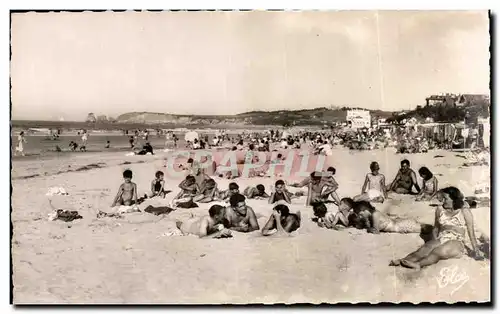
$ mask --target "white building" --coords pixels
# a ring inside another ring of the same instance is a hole
[[[348,110],[347,113],[346,120],[352,124],[352,128],[365,128],[363,127],[370,128],[371,126],[371,116],[369,111],[367,110],[361,110],[351,109],[353,110]]]

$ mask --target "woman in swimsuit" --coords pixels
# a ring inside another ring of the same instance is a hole
[[[385,188],[385,176],[379,173],[380,168],[378,162],[371,162],[370,167],[371,173],[368,173],[365,178],[365,181],[363,185],[361,194],[354,197],[354,201],[369,201],[383,203],[385,198],[387,200],[387,192]]]
[[[436,194],[438,190],[438,181],[437,179],[427,167],[421,167],[418,171],[423,180],[423,186],[416,198],[416,201],[430,201]]]
[[[360,201],[356,202],[349,198],[346,198],[342,201],[348,205],[347,210],[352,209],[357,216],[361,224],[360,228],[366,228],[369,233],[379,234],[380,232],[393,233],[420,233],[427,234],[432,231],[432,225],[423,224],[413,219],[407,218],[391,217],[388,215],[379,211],[369,203],[365,201]]]
[[[479,259],[483,259],[483,253],[479,250],[474,229],[472,212],[468,208],[464,208],[464,197],[460,190],[455,187],[448,187],[438,191],[437,196],[442,205],[436,209],[435,216],[435,223],[433,231],[434,239],[427,242],[417,250],[408,255],[402,259],[398,259],[391,261],[390,266],[403,266],[416,269],[434,264],[441,260],[455,258],[459,258],[465,253],[465,234],[467,230],[472,247],[473,258]]]

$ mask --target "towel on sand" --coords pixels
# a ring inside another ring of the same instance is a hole
[[[155,215],[168,214],[173,211],[175,210],[171,208],[166,206],[155,207],[151,205],[147,206],[144,211]]]
[[[63,195],[69,195],[63,187],[50,187],[48,191],[46,195],[46,196]]]

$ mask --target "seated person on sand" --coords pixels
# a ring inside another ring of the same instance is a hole
[[[448,187],[438,191],[437,196],[442,205],[436,208],[435,215],[435,223],[432,231],[434,238],[415,251],[403,258],[391,261],[390,266],[404,266],[410,268],[417,269],[438,263],[441,260],[456,258],[460,258],[465,252],[465,234],[468,234],[472,247],[472,257],[476,259],[482,259],[483,255],[478,246],[474,229],[472,212],[468,208],[464,208],[464,197],[460,190],[454,187]]]
[[[140,151],[135,154],[138,155],[145,155],[149,153],[152,155],[154,155],[153,151],[153,147],[151,146],[149,142],[147,142]]]
[[[188,175],[178,186],[181,190],[178,194],[171,202],[171,207],[176,207],[178,203],[183,203],[191,201],[193,201],[193,198],[197,195],[198,189],[198,187],[196,183],[195,177],[191,175]]]
[[[250,186],[244,189],[243,195],[248,199],[268,199],[269,195],[265,192],[265,188],[263,184],[259,184],[255,187]]]
[[[239,187],[237,183],[233,182],[231,182],[228,187],[228,189],[220,192],[219,195],[219,199],[225,202],[228,202],[230,199],[232,195],[239,194]]]
[[[285,202],[289,204],[291,204],[291,197],[293,194],[286,189],[285,182],[282,180],[277,180],[275,183],[274,190],[272,186],[271,187],[271,195],[268,200],[268,204],[273,204],[277,202]]]
[[[194,202],[207,203],[214,201],[219,198],[218,197],[219,192],[218,194],[217,184],[214,179],[210,178],[208,180],[204,181],[200,190],[199,194],[195,196],[193,200]]]
[[[305,186],[308,186],[314,176],[319,175],[321,175],[321,180],[325,182],[335,188],[335,192],[338,187],[339,186],[334,177],[336,173],[336,169],[333,167],[328,167],[326,173],[313,172],[307,177],[305,179],[298,183],[293,183],[289,185],[292,187],[301,188]],[[335,198],[339,197],[335,195],[336,196],[331,195]],[[296,196],[298,196],[297,193]]]
[[[240,194],[235,194],[230,197],[230,206],[226,207],[226,213],[225,217],[228,221],[229,229],[240,232],[251,232],[259,229],[258,222],[255,213],[252,208],[246,205],[244,196]]]
[[[123,205],[128,206],[135,205],[136,208],[138,203],[137,192],[137,185],[131,181],[133,174],[131,170],[128,169],[123,172],[123,176],[124,182],[120,186],[116,196],[111,206],[112,207]]]
[[[210,207],[208,216],[206,216],[188,219],[187,221],[177,221],[176,224],[177,228],[181,231],[183,235],[188,235],[190,234],[199,236],[201,238],[223,238],[232,237],[230,230],[225,228],[224,223],[226,223],[225,218],[225,207],[218,205],[214,205]]]
[[[151,185],[151,193],[150,198],[157,196],[163,196],[163,199],[167,193],[164,189],[164,183],[165,185],[164,177],[164,173],[161,171],[157,171],[155,174],[155,179],[152,180]]]
[[[325,227],[331,229],[339,230],[343,227],[347,227],[351,225],[350,220],[352,220],[351,214],[352,210],[351,203],[347,202],[348,199],[344,198],[340,200],[340,205],[338,209],[333,207],[336,205],[330,204],[326,204],[319,202],[313,204],[313,208],[314,214],[317,218],[319,227]]]
[[[280,204],[273,207],[273,212],[269,219],[265,225],[262,230],[262,235],[267,236],[275,234],[276,235],[285,235],[290,233],[296,230],[300,227],[301,217],[300,212],[295,213],[290,213],[288,208],[285,204]]]
[[[192,170],[192,175],[194,176],[198,189],[198,191],[201,191],[202,187],[204,186],[205,182],[211,179],[211,177],[206,174],[202,168],[198,166]]]
[[[401,167],[396,176],[394,180],[391,184],[387,190],[392,191],[399,194],[412,194],[412,188],[414,185],[418,193],[420,192],[420,188],[418,184],[415,172],[410,168],[410,162],[406,159],[401,162]]]
[[[340,200],[336,192],[337,186],[332,184],[327,181],[323,180],[321,174],[318,172],[313,172],[311,175],[311,179],[308,185],[308,193],[307,197],[306,206],[312,206],[313,203],[324,202],[322,203],[328,202],[328,196],[332,195],[334,203],[339,204]]]
[[[363,201],[356,202],[346,197],[345,201],[349,208],[352,208],[354,212],[359,218],[361,225],[357,228],[366,228],[369,233],[377,234],[381,232],[392,233],[418,233],[427,234],[431,232],[433,226],[425,224],[422,224],[413,219],[407,218],[390,217],[390,216],[377,210],[369,202]]]
[[[437,194],[438,188],[438,181],[437,179],[430,170],[426,167],[421,167],[418,171],[423,180],[423,184],[422,188],[416,198],[416,201],[429,201]]]
[[[365,181],[362,188],[361,194],[354,197],[354,201],[359,201],[376,202],[383,203],[384,199],[388,199],[385,182],[385,176],[379,173],[380,168],[378,162],[371,162],[370,167],[371,173],[368,173],[365,178]]]

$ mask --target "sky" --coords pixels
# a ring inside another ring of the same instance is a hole
[[[490,71],[489,66],[489,21],[487,11],[338,11],[255,12],[143,12],[25,13],[12,15],[11,34],[11,98],[13,119],[83,121],[89,112],[115,117],[125,112],[142,111],[178,114],[233,114],[255,110],[296,109],[335,106],[346,106],[388,110],[410,109],[425,103],[425,97],[439,93],[474,93],[489,94]]]

